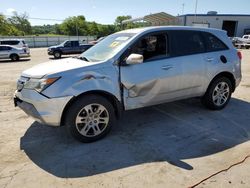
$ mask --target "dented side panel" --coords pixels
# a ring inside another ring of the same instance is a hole
[[[159,104],[165,102],[172,101],[184,98],[202,95],[205,91],[208,81],[205,73],[206,69],[206,64],[203,59],[202,55],[198,54],[199,55],[192,55],[188,57],[187,56],[183,57],[169,58],[162,59],[135,65],[126,66],[121,68],[121,78],[124,89],[124,99],[125,109],[131,109],[143,107],[151,105]]]

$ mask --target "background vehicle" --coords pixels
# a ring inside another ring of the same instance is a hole
[[[79,41],[75,40],[68,40],[57,46],[52,46],[48,48],[48,54],[55,56],[53,57],[57,59],[61,58],[62,55],[79,54],[80,54],[85,51],[89,49],[89,48],[93,46],[93,44],[80,44]]]
[[[89,43],[94,45],[98,43],[104,39],[106,37],[101,37],[97,39],[98,40],[92,41]]]
[[[234,47],[243,48],[249,49],[250,47],[250,35],[245,35],[241,38],[237,37],[233,38],[233,44],[236,46]]]
[[[8,45],[0,45],[0,59],[11,59],[13,61],[17,61],[21,58],[23,58],[30,57],[30,53],[25,50],[27,49],[23,48],[18,48]]]
[[[78,140],[84,142],[90,142],[100,139],[106,135],[124,110],[129,110],[199,96],[206,107],[213,110],[221,110],[229,103],[232,93],[241,81],[241,53],[236,50],[224,31],[213,29],[186,27],[149,27],[118,32],[105,38],[102,42],[89,49],[77,58],[69,58],[60,61],[61,67],[55,61],[42,64],[24,71],[19,79],[14,101],[20,108],[40,122],[56,126],[66,125],[70,133]]]
[[[23,48],[29,53],[30,53],[30,49],[29,48],[27,43],[26,45],[26,42],[22,39],[4,39],[0,40],[0,45],[8,45],[18,48]]]

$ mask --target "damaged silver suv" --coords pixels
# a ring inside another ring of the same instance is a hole
[[[222,30],[186,27],[149,27],[118,32],[107,37],[95,46],[83,53],[79,57],[53,61],[38,65],[23,72],[17,84],[14,101],[16,106],[18,106],[41,123],[56,126],[65,125],[73,136],[81,142],[93,142],[105,136],[110,130],[123,111],[194,97],[200,97],[204,105],[210,109],[215,110],[223,109],[228,104],[232,93],[241,81],[241,53],[234,48],[226,33]]]

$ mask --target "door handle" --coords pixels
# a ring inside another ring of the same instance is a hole
[[[168,70],[173,68],[173,66],[167,65],[166,66],[162,66],[163,71],[164,70]]]
[[[209,57],[205,59],[207,60],[205,61],[211,62],[215,59],[211,57]]]

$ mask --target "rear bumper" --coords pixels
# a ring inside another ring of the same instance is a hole
[[[23,54],[19,54],[20,59],[21,58],[30,57],[30,53],[21,53]]]
[[[56,98],[48,98],[42,95],[34,90],[23,89],[21,92],[16,91],[15,93],[14,100],[14,104],[20,108],[27,114],[32,117],[37,121],[41,123],[46,124],[53,126],[60,126],[61,122],[61,119],[63,111],[66,105],[72,97],[71,96]]]

